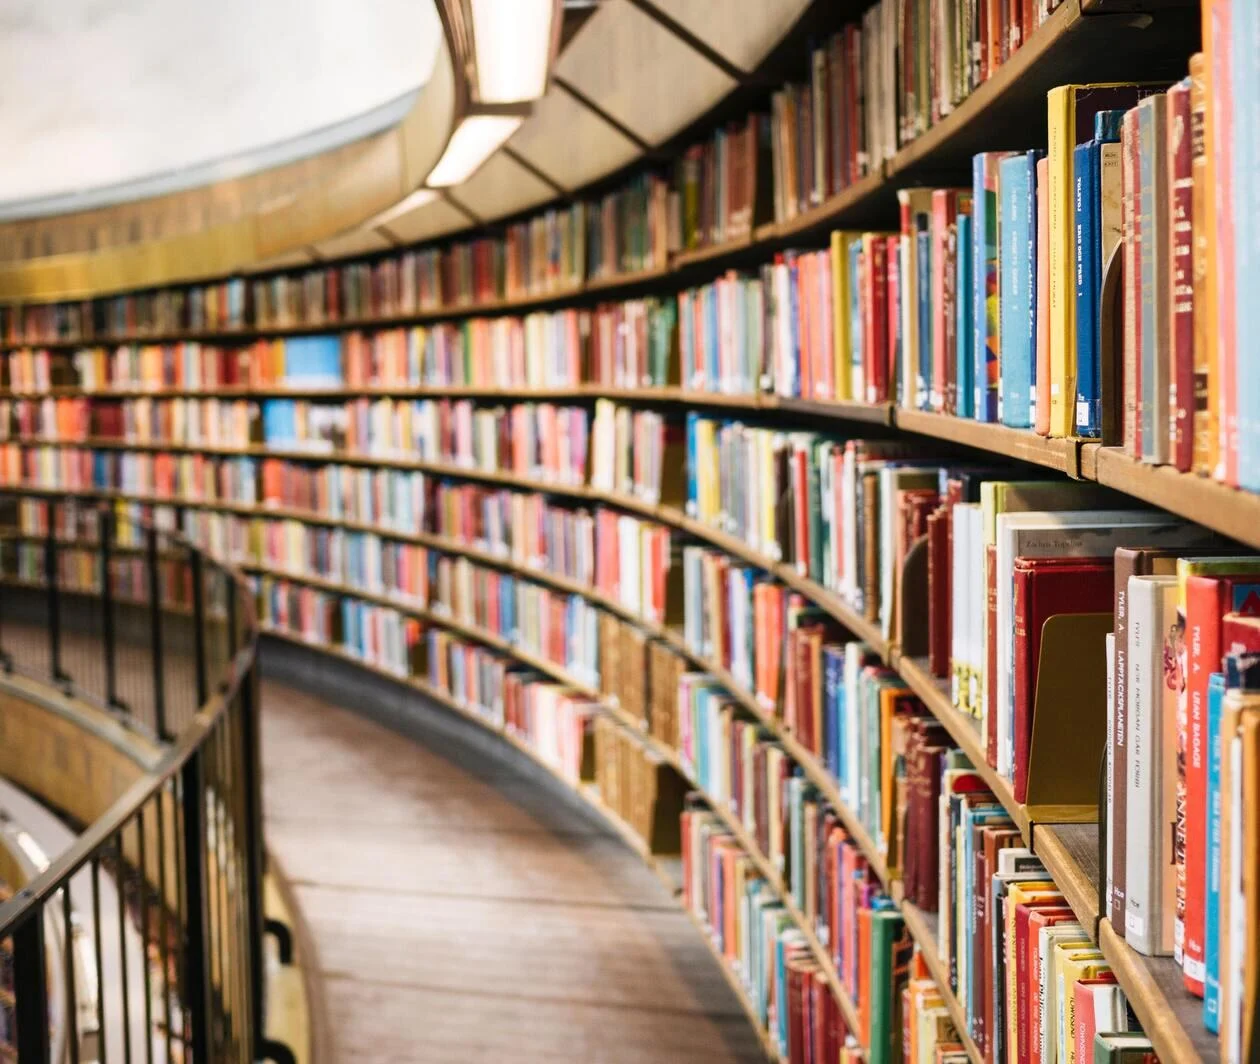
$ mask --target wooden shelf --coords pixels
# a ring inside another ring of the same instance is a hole
[[[1078,441],[1074,439],[1060,439],[1043,437],[1030,430],[1010,428],[1001,424],[987,423],[948,415],[895,408],[892,419],[898,428],[1025,462],[1032,463],[1074,476],[1079,476]]]
[[[1074,913],[1093,941],[1098,941],[1099,901],[1099,829],[1097,824],[1078,824],[1048,825],[1038,823],[1032,831],[1033,849],[1067,900]]]
[[[1161,1061],[1166,1064],[1216,1061],[1220,1059],[1220,1045],[1216,1036],[1207,1031],[1202,1018],[1203,1002],[1185,989],[1181,967],[1171,957],[1149,958],[1136,952],[1116,934],[1108,918],[1099,923],[1099,944]]]
[[[1182,473],[1171,467],[1150,465],[1133,459],[1117,447],[1099,447],[1092,456],[1096,479],[1100,483],[1211,528],[1230,538],[1260,548],[1260,496],[1192,473]]]

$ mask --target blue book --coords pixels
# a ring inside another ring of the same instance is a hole
[[[983,422],[997,422],[998,416],[1000,367],[997,262],[999,227],[998,166],[1005,153],[987,152],[973,156],[972,287],[972,336],[974,396],[974,417]]]
[[[931,410],[931,394],[933,347],[933,336],[932,323],[934,317],[931,298],[932,286],[932,268],[930,216],[924,212],[915,216],[917,251],[918,342],[918,380],[917,393],[918,409]]]
[[[1166,96],[1158,95],[1145,98],[1137,107],[1139,164],[1138,224],[1141,235],[1139,244],[1141,288],[1140,299],[1140,379],[1139,411],[1142,459],[1159,464],[1167,460],[1169,448],[1168,417],[1169,390],[1168,309],[1164,287],[1168,274],[1168,265],[1162,254],[1162,238],[1170,223],[1161,215],[1167,208],[1167,187],[1163,157]]]
[[[1004,158],[999,164],[999,235],[998,263],[1000,294],[1000,342],[1001,390],[1000,407],[1002,424],[1016,428],[1032,428],[1035,419],[1036,329],[1036,162],[1041,152],[1030,151]]]
[[[1224,673],[1215,673],[1210,676],[1206,719],[1208,768],[1207,791],[1207,844],[1204,943],[1205,991],[1203,1010],[1204,1024],[1212,1032],[1219,1033],[1221,988],[1220,981],[1219,923],[1221,898],[1222,827],[1221,764],[1221,729],[1225,681]]]
[[[696,410],[687,412],[685,426],[686,438],[687,509],[694,518],[697,504],[696,459],[696,436],[700,415]]]
[[[1231,4],[1231,39],[1233,88],[1229,95],[1233,105],[1232,129],[1240,132],[1233,140],[1232,170],[1234,275],[1235,279],[1235,368],[1237,473],[1240,487],[1250,491],[1260,491],[1260,367],[1260,305],[1251,286],[1260,264],[1260,184],[1260,148],[1254,135],[1260,120],[1260,66],[1257,62],[1256,45],[1260,37],[1260,8],[1255,3]]]
[[[340,338],[335,335],[291,336],[284,339],[284,366],[283,383],[290,384],[339,386],[342,382],[341,347]]]
[[[843,710],[844,688],[843,679],[844,653],[842,647],[828,646],[823,648],[825,710],[824,717],[825,766],[833,777],[838,778],[840,767],[843,763]]]
[[[709,338],[713,339],[721,336],[721,330],[719,325],[718,296],[716,285],[709,285],[704,290],[706,321],[706,331]],[[717,390],[719,386],[714,374],[716,363],[716,351],[705,350],[700,353],[701,363],[704,367],[703,379],[705,389],[711,391]]]
[[[960,212],[957,217],[956,296],[957,315],[956,326],[956,416],[969,418],[974,417],[975,403],[974,353],[971,344],[973,326],[974,302],[972,295],[973,250],[972,245],[972,216]]]
[[[801,347],[799,329],[799,271],[796,253],[786,253],[785,258],[789,273],[789,297],[790,349],[793,378],[792,396],[799,396],[803,395],[803,384],[801,358]]]
[[[1098,439],[1102,434],[1101,356],[1101,305],[1103,228],[1102,207],[1103,185],[1103,145],[1119,143],[1123,110],[1106,110],[1095,114],[1095,134],[1092,140],[1076,146],[1073,157],[1075,225],[1075,298],[1078,360],[1075,423],[1077,435]]]

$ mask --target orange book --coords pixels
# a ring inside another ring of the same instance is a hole
[[[871,1017],[871,994],[869,984],[870,963],[858,963],[858,976],[857,998],[859,1029],[858,1038],[865,1045],[870,1045]],[[863,908],[857,912],[858,940],[858,956],[861,961],[869,960],[871,953],[871,910]]]

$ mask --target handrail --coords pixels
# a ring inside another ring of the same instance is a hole
[[[186,1054],[199,1062],[257,1057],[263,1045],[262,844],[257,681],[258,628],[252,590],[239,570],[211,558],[181,535],[117,514],[111,505],[46,501],[37,511],[22,510],[25,537],[12,538],[13,512],[0,491],[0,524],[9,535],[0,542],[0,573],[22,573],[22,583],[7,582],[0,608],[0,656],[6,672],[19,672],[54,691],[106,713],[135,732],[149,731],[163,745],[157,760],[87,825],[76,841],[0,908],[0,949],[12,949],[17,1051],[23,1064],[52,1062],[49,950],[63,947],[45,940],[45,915],[91,924],[91,948],[77,967],[95,963],[95,1008],[75,1008],[76,956],[67,944],[58,976],[69,1007],[60,1012],[58,1040],[76,1048],[93,1038],[107,1056],[130,1059],[137,1047],[150,1060],[153,1041],[165,1039],[167,1061]],[[118,912],[102,912],[101,879],[114,878]],[[86,550],[97,558],[85,600],[81,568]],[[78,566],[74,588],[61,588],[64,566]],[[179,709],[191,690],[196,704]],[[46,665],[39,644],[47,638]]]

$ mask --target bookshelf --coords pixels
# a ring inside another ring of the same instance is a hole
[[[996,71],[948,114],[851,185],[791,218],[756,225],[738,239],[670,253],[663,266],[557,286],[534,294],[394,314],[231,329],[178,330],[0,345],[0,353],[40,347],[59,352],[106,344],[227,343],[443,323],[557,308],[581,308],[640,293],[671,293],[740,266],[762,265],[783,248],[821,246],[834,228],[892,222],[898,189],[920,184],[964,183],[972,153],[1045,136],[1045,92],[1066,80],[1180,73],[1198,15],[1193,6],[1066,0]],[[908,653],[867,613],[796,567],[753,549],[743,539],[689,516],[683,508],[575,482],[400,455],[265,446],[33,438],[9,442],[65,449],[284,459],[313,466],[335,464],[374,470],[397,470],[526,492],[646,518],[773,578],[868,646],[944,727],[1059,887],[1090,938],[1099,944],[1163,1061],[1212,1060],[1216,1045],[1199,1020],[1200,1003],[1185,991],[1173,961],[1137,955],[1099,914],[1098,824],[1070,822],[1078,812],[1041,808],[1036,816],[1016,799],[1013,784],[988,764],[983,738],[921,655]],[[822,426],[884,439],[938,441],[947,454],[1010,460],[1104,487],[1207,526],[1240,543],[1260,548],[1260,498],[1194,475],[1141,463],[1119,448],[880,402],[699,391],[684,386],[622,387],[586,382],[549,388],[429,385],[316,387],[52,389],[58,397],[279,399],[445,398],[503,402],[616,400],[636,408],[698,409],[787,431]],[[697,670],[712,677],[738,707],[776,741],[836,815],[903,916],[906,930],[918,945],[973,1064],[984,1064],[986,1055],[967,1029],[965,1009],[951,989],[950,963],[940,952],[938,918],[904,898],[898,874],[842,793],[826,762],[718,661],[696,651],[673,624],[652,622],[585,583],[448,536],[395,529],[303,510],[211,498],[171,498],[113,490],[14,485],[15,492],[37,498],[77,495],[257,518],[289,520],[426,547],[583,599],[664,644]],[[587,682],[504,638],[433,609],[308,573],[248,562],[244,567],[257,574],[396,610],[473,641],[593,699],[700,792],[677,752],[661,744]],[[708,802],[798,927],[851,1027],[859,1013],[815,928],[793,900],[783,875],[721,801]],[[574,786],[675,890],[679,877],[590,787]],[[483,725],[494,726],[434,685],[413,677],[400,680]],[[751,1019],[757,1019],[745,984],[721,956],[704,926],[691,911]],[[397,675],[332,646],[317,648],[398,680]],[[522,755],[541,760],[526,741],[498,729]],[[778,1060],[779,1049],[763,1029],[767,1056]]]

